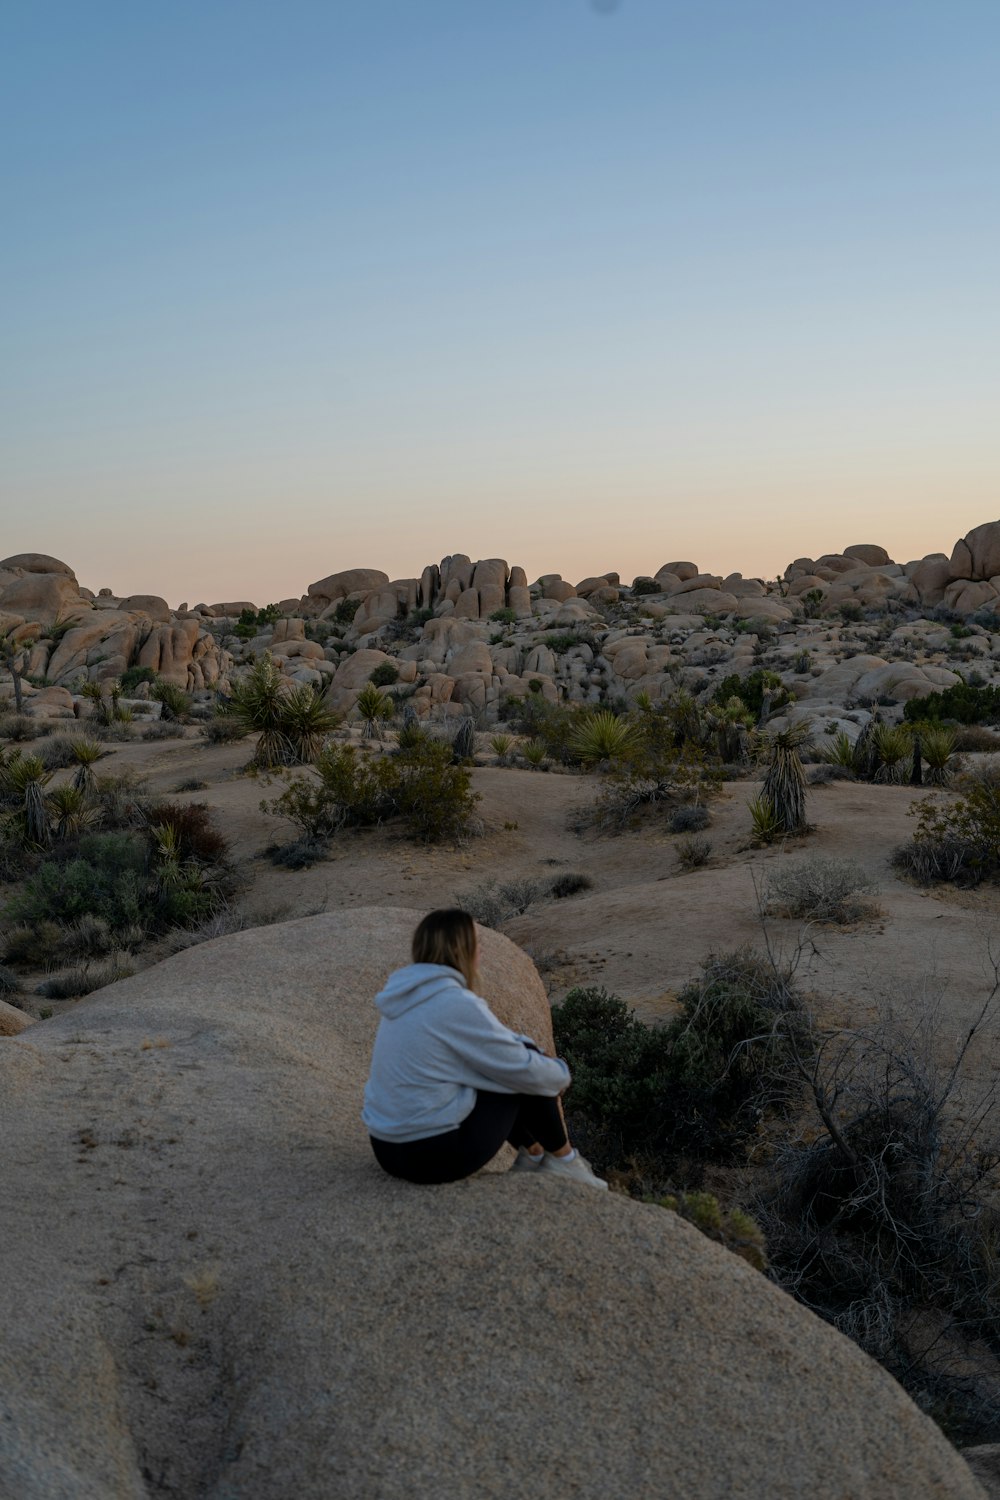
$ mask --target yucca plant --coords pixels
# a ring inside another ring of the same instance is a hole
[[[880,782],[898,782],[901,778],[904,765],[912,749],[912,740],[909,731],[901,725],[895,726],[880,723],[874,726],[871,741],[872,748],[877,764],[875,779]]]
[[[259,736],[250,765],[261,770],[294,763],[296,758],[295,748],[288,734],[285,716],[288,695],[280,672],[269,653],[265,653],[242,678],[233,683],[228,714],[250,732],[257,732]]]
[[[924,729],[920,736],[922,753],[928,767],[928,781],[937,785],[944,785],[950,778],[949,762],[955,751],[956,743],[956,732],[952,729],[938,726]]]
[[[752,822],[752,834],[754,842],[769,844],[784,833],[783,823],[770,801],[761,794],[747,803]]]
[[[391,699],[374,684],[369,682],[362,688],[355,705],[362,722],[362,739],[374,738],[380,741],[383,739],[385,723],[394,716],[394,706]]]
[[[490,738],[490,748],[501,764],[506,764],[510,757],[513,747],[513,737],[504,733],[499,733]]]
[[[539,769],[547,758],[548,748],[544,739],[536,737],[526,743],[522,746],[521,753],[529,766],[533,769]]]
[[[615,759],[636,744],[640,732],[637,725],[628,717],[620,717],[605,709],[592,711],[584,715],[571,733],[568,743],[570,751],[586,763]]]
[[[835,734],[819,752],[818,758],[822,763],[834,765],[856,771],[855,756],[855,747],[849,736],[845,731],[841,730]]]
[[[460,723],[452,742],[453,760],[457,764],[469,761],[473,758],[475,750],[475,727],[474,720],[470,717],[466,717]]]
[[[855,743],[854,750],[854,770],[859,777],[866,780],[873,780],[880,764],[875,742],[876,733],[882,725],[877,706],[873,705],[867,722],[862,729]]]
[[[44,847],[50,842],[51,828],[45,789],[52,778],[53,772],[46,769],[40,756],[18,756],[9,761],[4,769],[4,780],[20,804],[15,815],[24,841],[29,846]]]
[[[48,803],[55,820],[55,836],[59,840],[77,836],[96,820],[96,809],[89,802],[84,790],[71,783],[66,783],[54,788],[48,795]]]
[[[311,764],[320,752],[326,739],[340,723],[340,716],[325,704],[321,695],[310,684],[300,684],[287,693],[282,716],[283,728],[293,748],[296,761],[301,764]]]
[[[749,759],[751,742],[750,733],[752,717],[742,699],[734,694],[722,705],[716,705],[708,711],[708,724],[715,737],[717,751],[721,760],[730,763]]]
[[[768,764],[761,794],[762,799],[770,804],[785,833],[792,834],[804,831],[807,825],[805,815],[806,787],[804,770],[798,753],[809,737],[807,725],[797,725],[769,736],[768,744]]]
[[[179,722],[188,716],[191,706],[191,700],[188,694],[175,684],[158,680],[150,687],[150,698],[161,703],[161,716],[164,720]]]
[[[73,779],[72,786],[84,793],[89,793],[94,789],[96,782],[96,775],[93,768],[96,763],[107,754],[98,742],[88,739],[79,739],[72,742],[71,751],[76,763],[76,769]]]

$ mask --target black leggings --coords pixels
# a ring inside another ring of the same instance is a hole
[[[474,1108],[455,1130],[410,1142],[390,1142],[370,1137],[374,1153],[380,1165],[392,1175],[420,1184],[435,1184],[455,1181],[470,1176],[491,1160],[505,1140],[517,1147],[539,1143],[548,1151],[557,1151],[568,1143],[557,1097],[516,1094],[502,1094],[479,1090]]]

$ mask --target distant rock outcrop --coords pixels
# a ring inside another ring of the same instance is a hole
[[[255,930],[188,950],[0,1044],[0,1209],[7,1274],[0,1283],[0,1403],[4,1493],[25,1500],[204,1495],[214,1500],[283,1500],[296,1495],[355,1500],[438,1500],[438,1496],[547,1496],[773,1500],[844,1496],[857,1500],[982,1500],[982,1491],[962,1460],[881,1367],[742,1262],[667,1211],[557,1180],[487,1173],[467,1183],[423,1189],[387,1178],[374,1163],[358,1114],[376,1019],[372,997],[391,968],[404,960],[416,912],[361,908]],[[499,934],[483,931],[483,989],[506,1021],[548,1043],[548,1002],[529,959]]]

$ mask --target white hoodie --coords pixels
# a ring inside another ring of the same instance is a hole
[[[392,974],[375,1001],[382,1014],[374,1046],[370,1075],[365,1089],[362,1119],[370,1134],[380,1140],[403,1142],[432,1137],[454,1129],[473,1111],[477,1090],[556,1096],[571,1082],[567,1063],[531,1049],[536,1045],[503,1025],[480,997],[465,987],[463,976],[453,968],[432,964],[412,964]]]

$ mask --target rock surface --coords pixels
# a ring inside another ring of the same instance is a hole
[[[389,970],[404,959],[415,912],[357,909],[247,932],[192,949],[84,1001],[70,1014],[0,1043],[0,1124],[5,1144],[0,1210],[8,1274],[0,1291],[4,1494],[26,1500],[205,1495],[213,1500],[540,1495],[714,1497],[983,1500],[968,1467],[880,1368],[744,1264],[665,1211],[562,1182],[486,1174],[466,1184],[416,1189],[379,1172],[357,1116],[376,1019],[371,997]],[[545,995],[528,959],[497,933],[483,932],[483,989],[507,1021],[547,1042]]]

